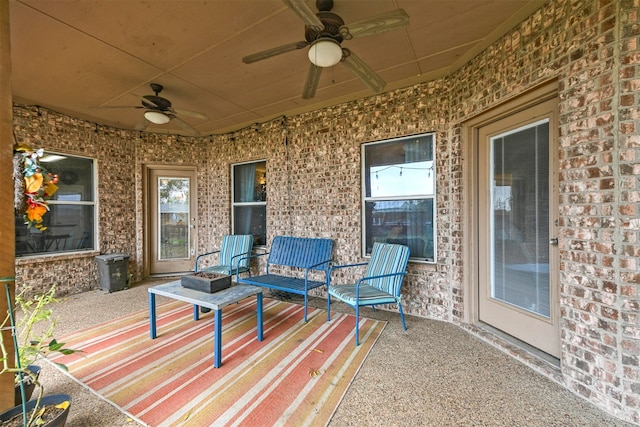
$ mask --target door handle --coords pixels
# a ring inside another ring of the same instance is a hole
[[[558,238],[552,238],[549,240],[549,244],[554,246],[558,246]]]

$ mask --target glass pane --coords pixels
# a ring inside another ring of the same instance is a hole
[[[549,273],[549,169],[549,126],[548,121],[543,121],[491,139],[493,166],[491,173],[492,183],[491,205],[492,209],[492,228],[491,232],[493,255],[491,295],[494,298],[546,317],[550,316]]]
[[[255,202],[266,201],[266,161],[235,165],[233,169],[234,177],[234,202]]]
[[[413,195],[434,195],[433,144],[433,135],[425,135],[418,137],[382,143],[370,144],[365,147],[365,197],[397,197]]]
[[[190,214],[190,183],[188,178],[182,178],[160,177],[158,179],[159,227],[158,234],[160,247],[158,252],[160,260],[177,259],[189,259],[189,254],[190,230],[188,226]]]
[[[58,187],[58,191],[53,195],[52,200],[67,201],[77,202],[78,201],[94,201],[94,196],[93,191],[94,187],[93,178],[93,160],[54,154],[49,154],[42,157],[41,161],[48,171],[53,174],[57,174],[59,178]]]
[[[266,218],[266,206],[262,205],[250,205],[246,206],[234,206],[234,234],[250,234],[254,236],[254,245],[266,245],[266,232],[265,228]]]
[[[44,217],[44,225],[48,228],[44,231],[26,227],[22,216],[16,216],[15,226],[16,230],[16,256],[47,253],[96,249],[93,237],[94,223],[94,207],[85,205],[49,205],[50,210]]]
[[[366,227],[367,232],[366,239],[366,254],[370,253],[374,242],[386,242],[407,245],[410,249],[410,257],[433,260],[434,256],[433,217],[433,199],[418,199],[416,200],[366,202],[365,205],[367,222]]]

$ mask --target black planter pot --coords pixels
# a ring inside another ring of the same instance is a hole
[[[58,394],[54,395],[49,395],[42,398],[40,402],[40,407],[51,405],[57,405],[69,400],[69,406],[62,412],[52,419],[47,419],[45,423],[40,425],[42,427],[64,427],[69,412],[71,400],[71,396],[64,394]],[[16,416],[22,417],[22,405],[19,405],[11,409],[0,414],[0,423],[11,419]],[[36,399],[27,402],[26,409],[29,415],[36,405],[37,401]]]
[[[35,384],[32,379],[32,378],[25,374],[23,380],[26,400],[29,401],[32,395],[35,388]],[[22,396],[20,386],[19,384],[16,384],[15,389],[15,404],[19,406],[22,402]],[[41,370],[41,367],[37,365],[30,365],[26,368],[35,375],[36,379],[38,378]]]

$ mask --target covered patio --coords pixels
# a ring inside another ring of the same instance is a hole
[[[517,361],[505,353],[522,352],[515,346],[488,342],[479,330],[462,328],[449,323],[412,316],[407,316],[408,330],[404,332],[396,313],[366,309],[362,315],[389,322],[344,397],[329,425],[334,426],[360,425],[417,426],[515,426],[631,426],[571,393],[558,382]],[[66,333],[114,319],[136,310],[146,310],[146,288],[172,279],[142,281],[131,289],[107,294],[101,291],[91,291],[64,298],[55,309],[60,318],[59,332]],[[122,427],[134,424],[127,416],[47,363],[44,369],[48,392],[69,392],[73,397],[73,407],[68,420],[69,426]],[[99,305],[101,310],[89,319],[83,313],[84,308]],[[326,299],[312,298],[311,304],[325,310]],[[333,304],[336,311],[353,312],[348,306]]]
[[[640,422],[640,220],[640,84],[640,17],[638,0],[473,1],[447,2],[424,0],[311,1],[293,0],[179,2],[126,1],[126,7],[109,9],[113,2],[0,0],[0,159],[4,182],[10,183],[14,149],[21,143],[55,156],[47,166],[60,169],[60,191],[50,202],[45,231],[25,227],[23,215],[15,213],[12,185],[1,186],[0,277],[15,277],[15,286],[42,293],[55,284],[62,299],[60,334],[146,308],[146,285],[191,271],[197,254],[216,249],[225,234],[252,234],[255,254],[265,253],[276,235],[333,239],[335,264],[368,260],[375,242],[403,243],[412,249],[401,296],[409,330],[402,332],[394,305],[367,315],[390,321],[332,420],[333,425],[622,425]],[[56,388],[73,390],[76,425],[127,425],[126,418],[48,367]],[[131,289],[106,294],[98,290],[97,255],[126,254]],[[334,65],[322,67],[307,53],[318,38],[344,49]],[[314,304],[325,309],[326,290],[312,291]],[[1,378],[0,397],[9,401],[9,379]]]

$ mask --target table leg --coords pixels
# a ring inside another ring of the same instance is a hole
[[[214,367],[218,369],[221,365],[222,356],[221,358],[222,350],[222,311],[223,310],[219,309],[214,311]]]
[[[194,321],[198,321],[199,319],[199,306],[194,304],[193,309],[193,315]]]
[[[263,297],[262,292],[261,292],[257,294],[257,329],[258,341],[262,341],[263,339]]]
[[[149,311],[150,333],[150,338],[154,340],[157,336],[156,323],[156,308],[155,293],[149,293]]]

